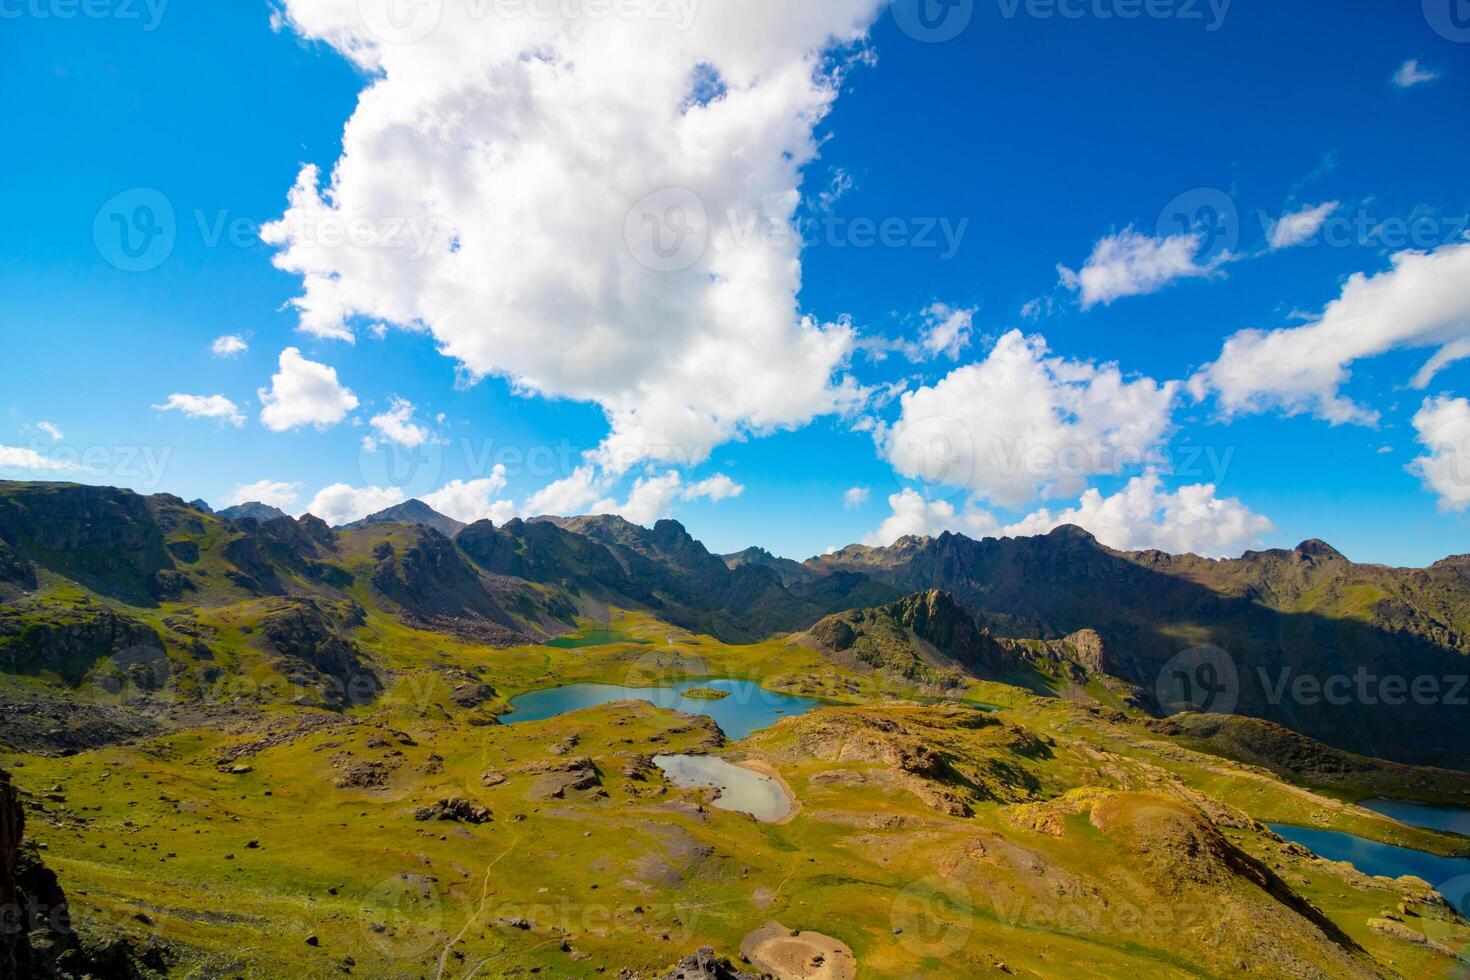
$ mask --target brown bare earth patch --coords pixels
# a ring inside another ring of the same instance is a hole
[[[856,961],[850,947],[836,939],[813,931],[792,931],[774,920],[743,938],[740,952],[753,965],[772,974],[779,980],[853,980],[856,976]]]

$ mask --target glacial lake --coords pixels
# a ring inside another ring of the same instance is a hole
[[[1419,877],[1437,889],[1464,914],[1470,914],[1470,878],[1455,880],[1470,874],[1470,858],[1443,857],[1418,850],[1385,844],[1344,833],[1285,825],[1270,824],[1270,829],[1285,839],[1302,845],[1321,857],[1329,860],[1349,862],[1360,871],[1371,876],[1401,877],[1408,874]]]
[[[789,816],[795,809],[794,801],[781,784],[766,775],[731,763],[718,757],[676,755],[654,757],[654,762],[674,784],[685,788],[708,787],[720,789],[719,795],[711,802],[714,807],[735,812],[746,813],[763,822],[778,822]]]
[[[750,681],[722,680],[689,680],[665,687],[637,688],[603,684],[576,684],[530,692],[510,699],[511,712],[499,718],[504,725],[543,720],[571,711],[623,700],[644,700],[659,707],[711,717],[731,740],[739,740],[788,716],[800,715],[820,705],[819,701],[767,690]],[[684,692],[698,688],[729,692],[727,697],[715,700],[684,696]]]
[[[1362,800],[1358,805],[1407,825],[1470,836],[1470,810],[1421,804],[1407,801],[1382,798]]]

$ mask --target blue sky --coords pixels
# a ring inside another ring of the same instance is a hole
[[[222,503],[263,480],[293,513],[318,503],[338,516],[400,496],[432,496],[458,516],[503,518],[547,506],[679,519],[718,552],[758,543],[795,558],[904,532],[1030,533],[1070,515],[1112,544],[1220,554],[1323,537],[1357,560],[1419,565],[1470,548],[1470,363],[1451,356],[1470,331],[1465,269],[1470,34],[1431,0],[1423,4],[1173,3],[923,0],[933,32],[919,26],[913,1],[833,0],[831,19],[754,2],[733,41],[718,0],[668,2],[692,19],[676,42],[670,26],[477,16],[455,31],[461,0],[427,0],[440,19],[425,37],[383,39],[363,6],[304,0],[218,4],[98,2],[87,16],[62,0],[0,3],[6,104],[6,221],[0,224],[0,476],[112,483]],[[630,235],[687,203],[667,189],[693,192],[715,242],[687,268],[653,269]],[[435,253],[323,245],[302,218],[419,226]],[[744,203],[803,229],[770,242],[739,240]],[[305,165],[348,171],[335,195],[287,202]],[[1044,460],[1018,477],[992,449],[998,440]],[[305,309],[293,304],[311,277],[329,285]],[[1059,474],[1046,461],[1059,448],[1084,462]],[[290,213],[299,219],[266,243],[258,230]],[[936,434],[956,457],[924,460]],[[220,356],[212,346],[236,336],[246,349]],[[1417,377],[1438,349],[1448,365]]]

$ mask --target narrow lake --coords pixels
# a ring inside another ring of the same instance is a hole
[[[1367,875],[1395,877],[1410,875],[1418,877],[1435,887],[1464,914],[1470,915],[1470,878],[1454,881],[1470,874],[1470,858],[1448,858],[1413,849],[1380,843],[1344,833],[1285,825],[1271,824],[1269,828],[1285,839],[1303,845],[1316,854],[1329,860],[1348,862]]]
[[[1470,810],[1421,804],[1407,801],[1382,798],[1362,800],[1358,805],[1407,825],[1470,836]]]
[[[756,771],[732,764],[721,758],[704,756],[675,755],[671,756],[656,756],[653,761],[673,784],[686,788],[701,787],[717,788],[721,792],[712,802],[713,807],[748,814],[763,822],[780,822],[795,810],[795,801],[777,781]]]
[[[739,740],[788,716],[800,715],[820,705],[819,701],[767,690],[752,682],[727,680],[691,680],[664,687],[636,688],[602,684],[576,684],[530,692],[510,699],[511,712],[499,718],[504,725],[543,720],[568,712],[622,700],[644,700],[659,707],[711,717],[731,740]],[[726,693],[725,698],[713,699],[685,696],[685,692],[701,688]]]

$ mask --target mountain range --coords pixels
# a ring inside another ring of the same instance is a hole
[[[1354,564],[1320,541],[1225,561],[1109,549],[1075,526],[1023,539],[915,538],[793,562],[757,547],[717,556],[672,520],[646,528],[610,515],[460,524],[415,501],[340,528],[248,504],[219,513],[170,495],[64,483],[0,483],[0,890],[19,927],[0,929],[0,975],[66,977],[411,975],[838,978],[1009,975],[1373,977],[1453,975],[1470,940],[1453,882],[1367,876],[1283,838],[1290,826],[1350,834],[1450,862],[1470,855],[1468,839],[1389,819],[1355,802],[1386,796],[1461,808],[1470,792],[1465,713],[1443,689],[1439,698],[1322,697],[1323,678],[1354,675],[1438,677],[1451,684],[1466,661],[1467,558],[1413,570]],[[790,802],[784,817],[741,810],[740,777]],[[670,760],[721,768],[715,787],[676,779]],[[1203,704],[1175,698],[1179,676],[1208,688]],[[564,711],[536,713],[520,700],[565,697]]]
[[[756,548],[725,557],[712,554],[674,520],[643,528],[613,515],[461,525],[416,500],[335,530],[309,514],[295,520],[253,503],[214,515],[174,497],[79,485],[7,483],[0,493],[0,664],[9,670],[54,673],[72,683],[139,633],[126,609],[179,603],[208,607],[255,598],[299,610],[317,631],[333,631],[332,605],[349,601],[379,607],[402,621],[501,646],[545,640],[573,631],[579,619],[609,607],[649,610],[667,622],[735,644],[808,631],[836,612],[885,608],[909,595],[941,590],[976,624],[950,658],[976,672],[1050,668],[1062,640],[1087,630],[1098,648],[1087,657],[1066,656],[1084,672],[1132,686],[1130,696],[1159,714],[1158,685],[1163,668],[1185,650],[1219,650],[1234,668],[1233,710],[1279,723],[1346,750],[1404,762],[1470,767],[1470,714],[1460,701],[1470,642],[1470,556],[1449,557],[1423,570],[1355,564],[1321,541],[1224,560],[1108,549],[1079,527],[1063,527],[1042,537],[974,540],[957,534],[903,539],[884,549],[857,545],[799,563]],[[70,582],[107,601],[61,611],[47,596],[46,583]],[[1394,678],[1438,684],[1439,697],[1392,697]],[[1332,678],[1365,679],[1369,696],[1332,697]],[[1006,663],[993,653],[1002,638],[1014,649]],[[346,661],[328,658],[340,675]]]

